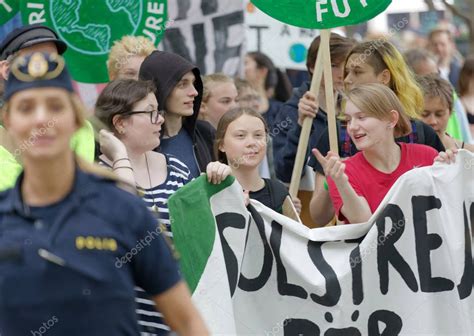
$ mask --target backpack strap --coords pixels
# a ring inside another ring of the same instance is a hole
[[[413,143],[424,144],[425,142],[424,131],[423,124],[418,120],[411,120],[412,131],[409,135],[409,143]]]
[[[416,120],[415,122],[417,125],[417,142],[415,143],[421,144],[425,144],[426,140],[425,142],[424,127],[424,126],[422,122],[420,120]]]

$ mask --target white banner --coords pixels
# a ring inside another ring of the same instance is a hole
[[[200,69],[202,74],[208,74],[216,72],[223,72],[232,76],[239,74],[242,66],[241,61],[245,51],[244,43],[245,39],[244,20],[244,4],[242,0],[176,0],[168,1],[169,19],[165,34],[160,46],[164,50],[177,53],[196,64]]]
[[[251,201],[252,208],[249,214],[241,203],[236,205],[236,198],[242,198],[241,187],[236,183],[213,194],[209,199],[215,220],[211,227],[206,227],[204,216],[197,211],[188,215],[186,229],[174,236],[183,260],[184,273],[190,281],[194,299],[214,334],[223,335],[474,335],[473,258],[472,224],[474,216],[474,154],[461,150],[454,165],[437,165],[412,170],[397,181],[368,223],[313,229],[309,229],[265,207],[258,202]],[[193,187],[190,183],[187,198],[181,205],[185,208],[195,201],[192,197],[203,198],[202,186],[191,196]],[[179,215],[172,227],[180,226],[186,215]],[[169,210],[186,212],[178,207]]]

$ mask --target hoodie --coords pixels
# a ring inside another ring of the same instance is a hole
[[[310,82],[306,81],[299,88],[295,90],[292,96],[280,109],[270,132],[273,142],[273,147],[274,167],[277,178],[286,183],[290,182],[297,151],[299,139],[301,131],[301,127],[298,123],[298,105],[300,98],[310,89]],[[325,111],[320,109],[313,120],[309,143],[306,155],[306,162],[310,155],[310,148],[314,147],[323,131],[327,126],[327,116]]]
[[[192,71],[195,77],[195,81],[194,85],[198,93],[194,100],[193,108],[194,112],[192,116],[184,117],[182,126],[190,136],[193,142],[193,149],[197,164],[201,172],[205,172],[207,164],[214,160],[213,149],[213,144],[215,136],[215,130],[210,124],[204,121],[197,120],[203,95],[203,84],[201,78],[199,69],[194,65],[182,57],[177,54],[156,50],[146,57],[140,68],[139,75],[140,79],[153,81],[156,87],[155,95],[157,99],[159,106],[165,107],[168,98],[174,88],[184,75],[190,71]]]

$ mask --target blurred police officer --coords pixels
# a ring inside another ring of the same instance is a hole
[[[38,51],[42,52],[62,54],[67,50],[67,46],[65,42],[60,40],[55,32],[48,27],[36,23],[31,25],[27,25],[17,28],[10,32],[0,44],[0,77],[6,80],[9,74],[11,61],[15,56],[19,56]],[[77,131],[71,141],[71,145],[75,152],[85,159],[90,162],[94,161],[95,149],[94,134],[92,126],[87,120],[81,129]],[[11,145],[6,137],[1,136],[4,131],[0,126],[0,147],[4,147],[11,152],[15,152],[15,148],[11,148]],[[3,105],[3,94],[0,94],[0,106]],[[6,181],[6,185],[11,184],[15,181]]]
[[[21,150],[24,172],[18,177],[15,187],[0,194],[0,334],[8,336],[27,335],[138,335],[134,285],[140,286],[149,293],[171,328],[181,335],[207,335],[207,330],[191,300],[189,291],[179,275],[177,264],[162,236],[157,222],[139,198],[118,188],[108,174],[89,164],[73,153],[69,145],[70,139],[84,121],[81,103],[73,92],[72,84],[61,56],[36,52],[26,56],[17,56],[12,62],[5,90],[4,125]],[[128,165],[126,159],[116,164]]]

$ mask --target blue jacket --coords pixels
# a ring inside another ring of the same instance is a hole
[[[301,131],[301,127],[298,123],[298,105],[300,98],[310,89],[310,82],[306,81],[299,88],[294,90],[292,97],[281,107],[270,133],[273,141],[273,150],[275,171],[277,178],[286,183],[290,182],[296,155],[298,146],[299,138]],[[310,149],[314,147],[327,125],[327,114],[320,108],[317,114],[313,121],[310,138],[306,155],[306,162],[310,155]]]
[[[264,113],[263,112],[263,116],[267,124],[268,129],[271,130],[273,129],[273,126],[283,103],[279,101],[270,98],[269,102],[269,106],[268,110]]]

